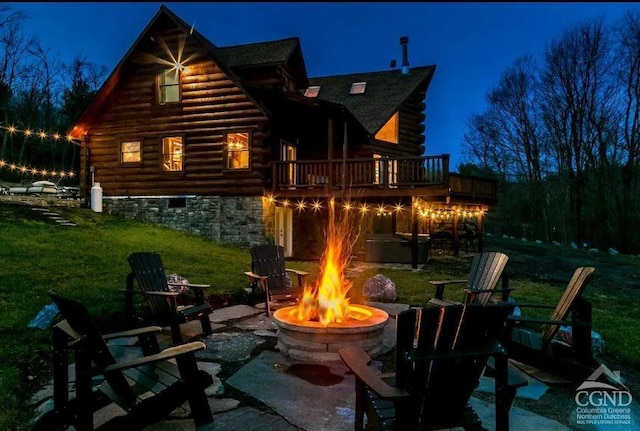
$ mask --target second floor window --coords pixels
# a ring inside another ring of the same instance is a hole
[[[226,145],[226,169],[249,169],[249,156],[250,152],[249,137],[250,136],[248,132],[242,133],[231,133],[227,134]]]
[[[142,160],[142,146],[140,141],[130,141],[126,142],[121,142],[120,151],[120,159],[122,164],[135,163],[140,163]]]
[[[163,104],[167,103],[180,102],[180,71],[173,69],[169,69],[158,74],[158,103]]]
[[[184,155],[183,146],[183,137],[164,137],[162,143],[163,171],[183,171],[183,166]]]

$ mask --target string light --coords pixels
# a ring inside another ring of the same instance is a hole
[[[42,140],[50,138],[57,142],[61,140],[62,136],[59,132],[49,132],[42,130],[36,133],[28,127],[24,129],[19,129],[14,125],[4,126],[0,125],[0,128],[6,130],[12,136],[16,134],[22,134],[26,137],[30,137],[35,134]],[[66,135],[66,141],[80,146],[80,140],[74,138],[70,135]]]
[[[314,211],[314,212],[318,212],[322,207],[319,201],[317,201],[317,200],[313,202],[312,207]]]
[[[45,176],[66,178],[65,177],[73,178],[76,174],[72,171],[54,171],[56,170],[49,171],[45,169],[38,169],[34,167],[30,167],[23,165],[19,166],[14,163],[11,163],[0,159],[0,168],[4,168],[14,172],[17,171],[23,174],[27,174],[35,176],[40,176],[45,177]]]
[[[435,203],[429,203],[419,200],[415,200],[412,205],[414,207],[419,218],[423,220],[431,220],[439,222],[453,220],[454,216],[461,220],[468,219],[473,219],[484,216],[485,210],[478,208],[478,206],[462,207],[445,207],[441,204]],[[372,208],[365,202],[358,205],[351,201],[347,200],[342,203],[342,208],[344,212],[357,211],[364,217],[370,210],[374,212],[376,216],[385,217],[392,215],[393,213],[400,214],[405,210],[405,206],[399,202],[392,205],[378,204]],[[270,204],[287,208],[291,207],[299,211],[300,213],[308,209],[317,212],[321,210],[323,206],[320,200],[316,199],[310,202],[303,199],[298,200],[294,203],[287,199],[279,199],[272,194],[264,196],[266,201]],[[336,203],[334,198],[330,198],[326,201],[328,207],[335,207]]]
[[[296,202],[296,207],[301,213],[306,207],[306,205],[304,201],[303,200]]]

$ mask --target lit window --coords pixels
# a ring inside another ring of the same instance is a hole
[[[397,144],[399,141],[398,137],[399,125],[399,114],[397,111],[378,132],[375,136],[375,139],[391,143]]]
[[[180,102],[180,71],[176,69],[170,69],[160,73],[158,76],[158,103],[162,104],[176,102]]]
[[[313,98],[317,97],[320,90],[321,86],[310,86],[305,90],[304,95],[306,97]]]
[[[249,133],[228,133],[226,141],[226,148],[227,152],[226,165],[226,169],[249,169],[249,155],[250,151],[249,142]]]
[[[130,163],[137,163],[141,162],[142,158],[142,146],[140,141],[131,141],[127,142],[121,142],[120,152],[121,156],[121,163],[125,164]]]
[[[364,94],[365,92],[367,82],[355,82],[357,83],[353,83],[350,90],[350,94]]]
[[[184,155],[183,148],[183,141],[182,137],[167,137],[162,139],[163,167],[163,171],[183,171],[183,166]]]

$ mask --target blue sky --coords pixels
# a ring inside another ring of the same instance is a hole
[[[640,5],[630,3],[440,3],[164,3],[169,8],[215,44],[221,46],[256,42],[296,36],[300,38],[309,76],[320,76],[388,69],[391,58],[401,62],[400,36],[409,36],[409,61],[411,66],[436,65],[437,69],[427,94],[425,153],[431,155],[451,153],[451,166],[454,171],[460,162],[460,144],[470,115],[483,109],[485,95],[498,81],[501,74],[518,57],[529,53],[540,59],[545,46],[563,31],[584,21],[601,16],[609,22],[617,21],[626,10],[639,9]],[[13,9],[25,11],[30,17],[25,24],[25,33],[36,35],[43,45],[67,62],[81,51],[90,61],[105,65],[111,71],[163,3],[52,3],[8,3]]]

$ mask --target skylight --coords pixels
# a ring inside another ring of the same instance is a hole
[[[365,92],[366,87],[367,83],[365,82],[356,82],[352,84],[349,95],[350,94],[364,94]]]
[[[310,86],[305,90],[304,95],[306,97],[313,98],[317,97],[320,90],[321,86]]]

